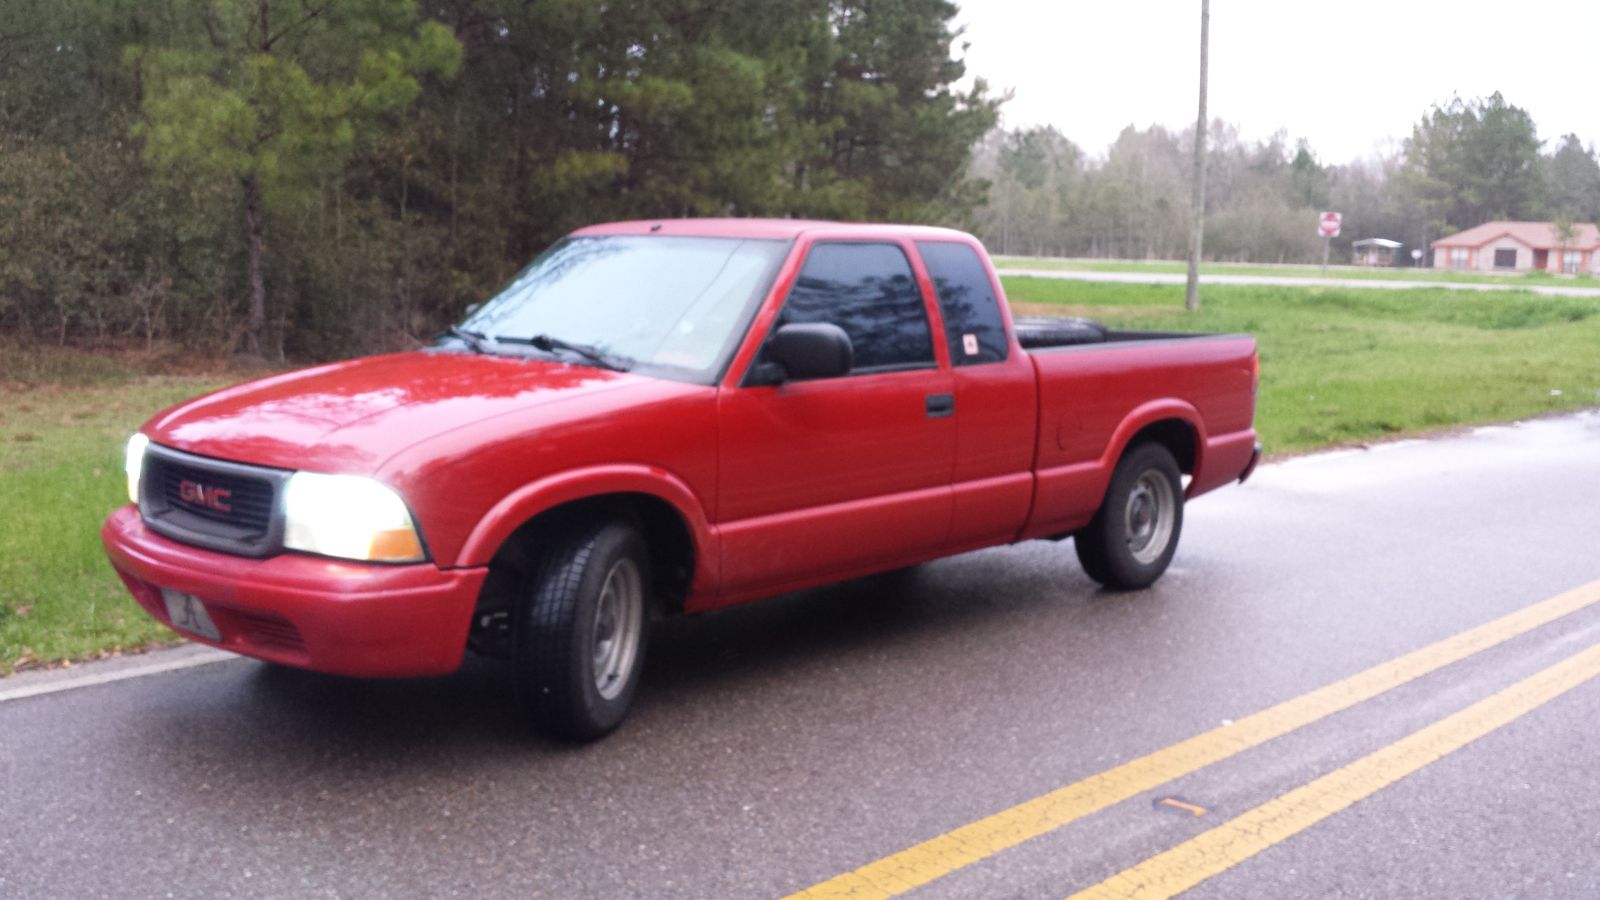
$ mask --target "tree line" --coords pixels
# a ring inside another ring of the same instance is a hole
[[[1209,259],[1275,263],[1315,261],[1321,258],[1323,242],[1315,233],[1318,210],[1341,211],[1344,229],[1333,245],[1336,259],[1348,259],[1351,240],[1385,237],[1425,251],[1430,241],[1494,219],[1600,222],[1600,161],[1575,135],[1566,135],[1546,149],[1529,114],[1497,93],[1483,99],[1455,99],[1427,110],[1395,152],[1341,165],[1325,164],[1304,139],[1291,144],[1282,132],[1260,141],[1242,141],[1237,128],[1219,120],[1208,127],[1205,252]],[[1177,132],[1155,126],[1125,129],[1102,157],[1092,157],[1053,127],[997,130],[986,136],[976,152],[973,172],[991,183],[987,201],[976,213],[977,229],[993,253],[1177,260],[1187,253],[1193,128]]]
[[[1000,102],[980,80],[964,88],[950,0],[540,0],[8,0],[0,6],[0,330],[55,341],[181,340],[275,356],[325,357],[413,344],[430,336],[566,231],[591,222],[639,217],[764,215],[967,223],[984,190],[968,168],[973,146],[994,127]]]
[[[270,356],[331,357],[423,342],[566,231],[591,222],[641,217],[761,215],[941,223],[976,229],[995,253],[1178,259],[1186,252],[1191,131],[1129,128],[1098,158],[1053,128],[995,129],[1002,101],[979,78],[966,85],[951,0],[358,0],[8,0],[0,6],[0,332],[65,343],[176,340]],[[1318,258],[1314,211],[1333,208],[1346,214],[1340,254],[1355,237],[1390,237],[1413,247],[1492,218],[1600,219],[1600,163],[1573,135],[1544,147],[1528,114],[1498,95],[1429,109],[1397,153],[1343,165],[1326,165],[1304,141],[1245,139],[1221,121],[1209,128],[1206,255],[1215,259],[1291,262]]]

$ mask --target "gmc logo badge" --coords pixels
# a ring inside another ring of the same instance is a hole
[[[232,491],[221,488],[211,487],[187,480],[182,480],[179,484],[179,498],[187,503],[225,513],[231,512],[231,506],[227,503]]]

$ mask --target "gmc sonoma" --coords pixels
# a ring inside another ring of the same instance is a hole
[[[1261,453],[1252,425],[1259,365],[1252,337],[1113,331],[1085,321],[1013,320],[984,248],[968,234],[935,228],[774,220],[689,220],[611,224],[581,229],[550,248],[431,348],[315,367],[221,390],[155,415],[127,444],[129,504],[112,513],[101,531],[112,564],[143,609],[187,637],[274,663],[351,676],[425,676],[455,671],[467,649],[508,660],[519,709],[550,735],[594,740],[622,722],[638,684],[652,616],[704,611],[994,545],[1070,537],[1086,573],[1112,589],[1147,587],[1166,570],[1178,543],[1185,500],[1249,476]]]

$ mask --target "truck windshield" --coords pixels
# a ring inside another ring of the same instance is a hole
[[[622,362],[634,370],[699,381],[714,380],[790,248],[788,241],[706,237],[616,235],[567,238],[551,247],[464,321],[458,330],[483,338],[472,342],[475,350],[525,352],[530,344],[544,350],[555,344],[576,345]],[[584,356],[564,354],[552,351],[573,362],[590,362]],[[458,335],[448,340],[467,342]]]

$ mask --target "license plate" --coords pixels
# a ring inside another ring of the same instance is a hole
[[[202,602],[193,595],[165,588],[161,591],[171,624],[178,629],[212,641],[221,641],[221,635]]]

